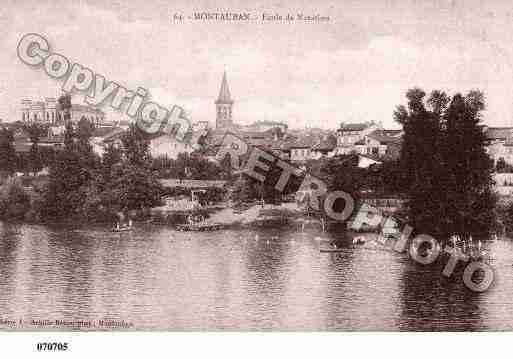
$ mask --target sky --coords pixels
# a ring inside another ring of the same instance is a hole
[[[47,38],[53,51],[63,54],[72,62],[77,62],[132,90],[142,87],[148,90],[153,101],[165,106],[181,105],[192,121],[215,121],[215,102],[225,70],[234,102],[233,117],[235,122],[245,124],[260,120],[283,121],[296,128],[315,127],[336,129],[341,122],[378,121],[388,128],[398,128],[392,116],[396,106],[405,103],[404,93],[411,87],[421,87],[427,92],[440,88],[451,94],[477,89],[484,91],[487,104],[484,121],[489,126],[513,126],[513,5],[508,1],[411,0],[365,1],[233,1],[170,1],[166,0],[120,1],[2,0],[0,15],[0,118],[9,121],[21,119],[20,102],[24,97],[34,100],[61,95],[62,82],[49,77],[42,68],[32,68],[21,62],[16,55],[17,44],[25,33],[39,33]],[[329,16],[330,22],[273,22],[254,19],[249,22],[173,21],[173,14],[191,15],[195,12],[227,12],[250,12],[255,18],[263,14],[298,14]],[[115,119],[129,119],[122,111],[114,111],[104,106],[107,117]],[[73,102],[81,103],[84,97],[79,93],[74,95]]]

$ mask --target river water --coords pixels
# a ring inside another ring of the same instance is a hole
[[[499,240],[489,244],[497,279],[494,287],[483,293],[474,293],[465,288],[459,274],[447,279],[441,275],[441,267],[434,265],[423,266],[413,262],[406,255],[373,245],[353,246],[347,237],[343,253],[319,253],[329,239],[346,235],[323,233],[314,226],[308,226],[303,231],[294,225],[276,229],[245,229],[198,233],[180,232],[162,226],[138,225],[132,233],[113,233],[105,227],[52,226],[0,224],[0,319],[18,321],[12,329],[41,329],[30,322],[34,320],[100,321],[107,320],[130,322],[131,330],[423,330],[513,330],[513,241]]]

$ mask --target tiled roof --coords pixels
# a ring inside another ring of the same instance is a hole
[[[288,127],[288,125],[282,122],[269,120],[259,120],[261,121],[257,121],[250,125],[250,127],[253,126],[258,126],[262,125],[269,126],[284,126]]]
[[[397,130],[375,130],[367,136],[381,143],[385,144],[397,142],[399,138],[397,137],[401,132],[400,130],[396,131]]]
[[[369,124],[365,123],[355,123],[351,124],[344,124],[340,127],[338,131],[361,131],[369,127]]]

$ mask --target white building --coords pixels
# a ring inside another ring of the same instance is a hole
[[[357,142],[356,146],[358,150],[357,152],[361,154],[374,156],[380,158],[385,156],[390,153],[389,149],[391,145],[397,145],[400,141],[402,134],[402,130],[376,130],[364,136],[364,137],[361,141]]]
[[[159,136],[150,140],[149,147],[150,152],[153,157],[166,156],[171,159],[176,159],[180,153],[192,153],[194,150],[191,145],[188,141],[178,141],[174,136],[166,135]]]
[[[487,151],[490,156],[496,164],[499,159],[503,158],[507,164],[513,165],[513,127],[485,127],[484,131],[489,142],[487,147]]]
[[[495,182],[494,188],[496,192],[500,195],[505,196],[509,196],[513,195],[513,173],[495,173],[493,178]]]
[[[35,101],[28,99],[21,100],[21,120],[24,122],[38,122],[50,125],[51,126],[59,126],[63,125],[63,111],[59,109],[59,108],[56,98],[45,98],[44,101]],[[83,118],[85,118],[91,122],[95,127],[112,126],[113,124],[107,121],[103,111],[94,107],[77,104],[72,104],[70,114],[72,123],[77,123]]]
[[[364,138],[364,137],[372,132],[381,128],[381,126],[373,122],[369,122],[365,123],[345,124],[342,123],[340,127],[337,131],[337,154],[348,154],[354,151],[356,143],[361,142]]]

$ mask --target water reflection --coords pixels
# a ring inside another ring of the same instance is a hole
[[[445,259],[435,264],[429,265],[423,265],[410,261],[405,264],[400,287],[401,301],[401,315],[398,325],[401,330],[421,330],[434,331],[438,330],[451,331],[469,331],[486,329],[482,322],[482,310],[480,304],[481,299],[488,294],[472,292],[464,284],[462,278],[462,269],[459,265],[449,279],[441,274],[445,264]]]
[[[306,227],[302,233],[293,226],[271,229],[230,230],[206,233],[177,232],[169,228],[141,224],[131,233],[112,233],[105,227],[80,228],[69,226],[39,226],[0,224],[0,317],[7,319],[25,319],[26,329],[35,329],[26,322],[33,319],[98,320],[103,319],[131,321],[137,329],[186,330],[438,330],[468,330],[511,329],[513,321],[513,299],[510,294],[513,281],[513,244],[507,240],[490,243],[499,282],[492,290],[478,294],[465,288],[459,275],[449,280],[441,276],[442,266],[421,266],[411,261],[404,255],[369,243],[356,247],[344,233],[322,233],[316,226]],[[345,243],[340,253],[319,253],[319,247],[336,238]]]

